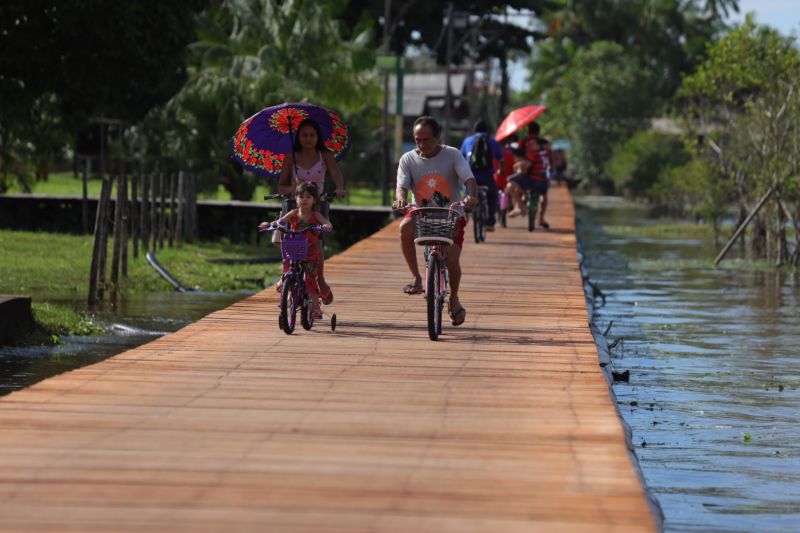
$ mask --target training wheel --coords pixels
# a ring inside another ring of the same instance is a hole
[[[331,330],[334,331],[335,331],[337,323],[337,319],[336,314],[332,314],[330,322],[331,322]]]
[[[278,320],[279,327],[281,330],[285,330],[285,327],[283,317],[282,315],[279,315]]]

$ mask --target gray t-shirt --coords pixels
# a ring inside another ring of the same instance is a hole
[[[406,153],[400,158],[397,175],[397,187],[411,190],[416,204],[421,205],[423,200],[429,200],[436,190],[452,202],[461,200],[461,190],[464,183],[469,179],[474,179],[468,163],[459,150],[451,146],[443,145],[441,151],[434,158],[423,158],[413,150]]]

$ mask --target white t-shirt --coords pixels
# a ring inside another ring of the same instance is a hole
[[[413,150],[406,153],[400,158],[397,175],[397,187],[411,190],[416,204],[421,205],[423,200],[429,200],[436,191],[453,202],[462,200],[461,189],[466,181],[474,178],[467,161],[458,149],[443,144],[441,151],[435,156],[431,158],[423,158]]]

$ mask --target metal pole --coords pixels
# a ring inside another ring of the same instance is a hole
[[[452,2],[448,4],[447,21],[447,36],[445,60],[446,66],[446,96],[445,117],[442,138],[442,142],[446,144],[449,131],[450,122],[450,118],[452,110],[451,72],[452,48],[453,31],[452,33],[454,7]]]
[[[389,205],[389,183],[391,166],[389,152],[388,125],[389,79],[389,74],[387,70],[383,71],[383,87],[384,91],[383,100],[382,142],[382,172],[383,176],[382,197],[382,201],[383,205]],[[384,5],[384,23],[383,50],[385,55],[389,55],[390,43],[391,5],[391,0],[385,0]]]

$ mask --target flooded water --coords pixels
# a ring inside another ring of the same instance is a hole
[[[130,295],[123,299],[116,310],[100,307],[95,313],[95,321],[107,327],[108,334],[100,337],[65,337],[62,344],[56,346],[14,347],[0,347],[0,395],[22,388],[57,374],[97,362],[176,330],[214,311],[225,307],[247,296],[254,291],[233,293],[173,292]],[[85,301],[66,296],[61,298],[48,295],[48,301],[80,310],[85,310]]]
[[[585,206],[578,209],[579,236],[583,247],[586,271],[607,297],[605,306],[596,305],[594,322],[609,341],[614,371],[630,370],[630,381],[613,385],[621,414],[632,429],[633,441],[646,484],[663,509],[665,531],[761,532],[800,531],[800,279],[797,273],[776,272],[735,258],[736,251],[718,267],[712,266],[717,249],[712,236],[687,225],[685,231],[649,218],[645,211],[602,199],[603,208]]]

